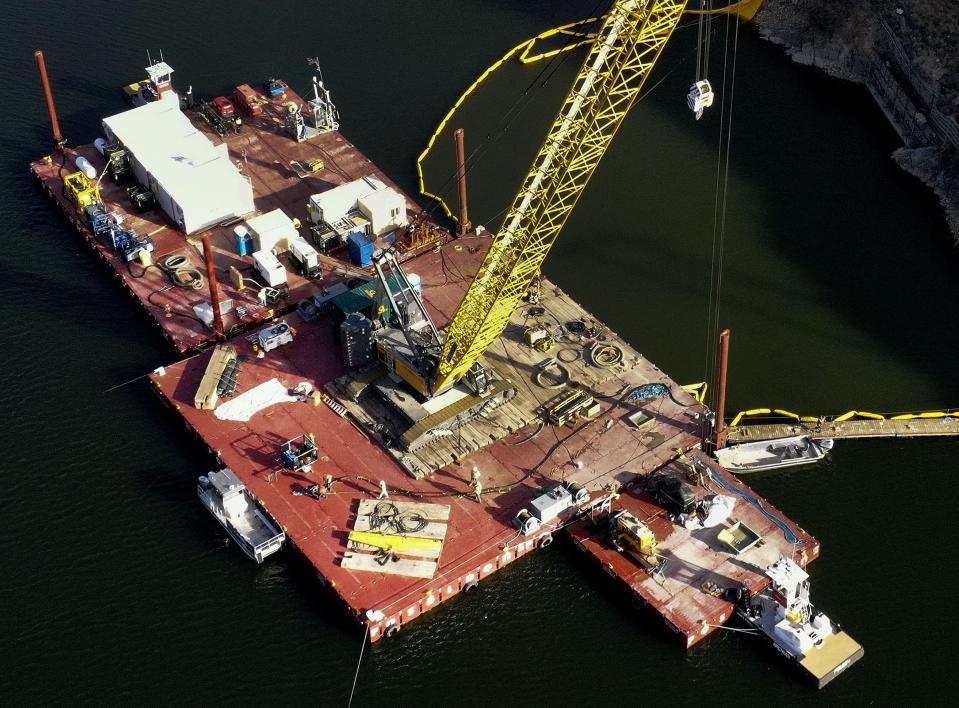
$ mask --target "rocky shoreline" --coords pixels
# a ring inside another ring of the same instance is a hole
[[[755,20],[762,37],[783,47],[795,62],[818,67],[832,76],[865,85],[905,143],[891,154],[896,163],[931,187],[940,198],[954,243],[959,245],[959,55],[954,48],[959,39],[959,9],[953,0],[851,0],[841,3],[830,0],[766,0]]]

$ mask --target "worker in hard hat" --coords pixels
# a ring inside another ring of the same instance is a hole
[[[480,474],[479,470],[474,468],[469,486],[475,496],[477,502],[482,504],[482,496],[483,486],[480,478]]]

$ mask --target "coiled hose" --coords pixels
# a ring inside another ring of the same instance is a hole
[[[623,350],[618,346],[611,344],[599,344],[597,343],[588,350],[590,363],[602,368],[609,368],[618,364],[623,361],[624,355]]]
[[[204,285],[204,277],[200,270],[192,266],[187,256],[174,254],[162,258],[158,261],[158,265],[173,285],[183,288],[188,288],[196,290],[201,289]]]

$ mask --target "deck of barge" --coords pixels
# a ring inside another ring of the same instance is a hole
[[[734,614],[733,603],[704,591],[704,584],[711,583],[723,589],[745,584],[754,593],[766,588],[770,580],[762,571],[782,556],[790,557],[804,565],[819,557],[820,543],[766,501],[760,499],[735,477],[697,450],[690,455],[709,467],[710,475],[701,484],[691,483],[699,497],[720,494],[733,496],[737,502],[727,523],[742,522],[761,537],[761,542],[736,556],[716,538],[724,526],[688,531],[671,521],[668,512],[647,493],[639,483],[627,489],[613,505],[613,510],[624,509],[648,525],[657,537],[659,553],[667,559],[663,573],[650,573],[628,555],[618,551],[611,545],[605,525],[594,526],[588,518],[581,519],[567,529],[576,547],[601,566],[632,599],[635,605],[650,608],[687,647],[691,647],[727,622]],[[686,466],[675,460],[661,470],[689,482]],[[757,500],[763,509],[736,493],[741,492]],[[792,534],[788,539],[784,527]]]
[[[531,538],[519,535],[511,522],[515,514],[545,489],[567,480],[581,482],[598,499],[611,482],[624,486],[675,459],[677,448],[688,448],[699,443],[696,415],[703,407],[610,331],[606,340],[622,346],[635,361],[596,387],[602,409],[598,418],[571,429],[532,423],[475,452],[465,448],[462,458],[424,479],[414,479],[387,450],[329,407],[300,402],[276,404],[244,422],[220,421],[212,411],[195,409],[192,399],[211,353],[204,353],[166,367],[150,378],[157,391],[224,464],[230,466],[286,529],[290,540],[376,641],[536,548],[559,528],[547,525]],[[761,577],[751,565],[788,551],[766,517],[743,502],[734,514],[766,537],[766,548],[754,558],[734,559],[705,539],[671,525],[657,507],[634,491],[626,491],[618,502],[644,517],[656,517],[654,528],[678,560],[666,590],[578,523],[570,528],[577,544],[632,588],[649,595],[648,603],[692,645],[712,630],[699,620],[720,625],[730,617],[729,605],[701,591],[705,577],[729,584],[743,580],[758,588]],[[350,570],[341,565],[360,502],[376,497],[378,480],[385,480],[394,500],[448,504],[452,511],[436,575],[427,579]],[[257,359],[244,338],[232,341],[248,359],[240,371],[240,392],[275,377],[289,390],[304,380],[317,388],[345,373],[328,318],[295,325],[299,332],[294,342]],[[485,239],[473,237],[415,257],[405,266],[422,277],[424,297],[439,327],[448,323],[469,280],[457,274],[474,272],[484,252]],[[625,419],[635,408],[618,405],[615,396],[626,386],[651,381],[665,382],[674,394],[641,404],[654,419],[639,431]],[[315,433],[321,458],[309,475],[282,473],[278,453],[281,443],[305,433]],[[320,480],[325,473],[337,477],[336,494],[321,501],[291,494],[295,488]],[[470,496],[468,485],[473,467],[480,469],[488,492],[480,504]],[[579,307],[559,289],[547,283],[547,307]],[[801,538],[810,560],[818,554],[818,543],[785,520]],[[368,622],[367,611],[383,612],[383,620]],[[526,369],[522,385],[529,386],[531,371]],[[731,484],[738,484],[729,474],[716,470]]]
[[[403,191],[339,132],[330,132],[299,143],[277,130],[284,101],[303,101],[289,88],[283,101],[266,99],[264,115],[253,118],[244,116],[244,131],[220,137],[190,111],[185,112],[197,128],[215,144],[227,143],[231,160],[252,180],[256,210],[261,214],[280,207],[289,216],[308,225],[307,204],[310,196],[338,185],[373,174],[403,195]],[[290,309],[298,302],[339,279],[334,270],[349,265],[345,247],[321,258],[325,276],[323,280],[306,280],[288,268],[290,299],[273,307],[261,305],[250,288],[239,292],[230,281],[228,269],[232,266],[245,273],[252,270],[251,258],[238,256],[232,226],[220,226],[190,235],[182,234],[159,207],[144,214],[133,210],[123,188],[106,176],[100,183],[100,195],[107,209],[124,217],[124,227],[154,239],[153,263],[165,256],[178,254],[187,256],[192,264],[205,275],[201,238],[211,236],[221,301],[230,300],[247,310],[241,319],[233,311],[223,316],[226,331],[235,335],[272,318],[277,311]],[[64,153],[34,161],[29,167],[41,186],[159,328],[165,338],[180,353],[198,350],[217,341],[213,331],[194,316],[193,305],[210,302],[206,284],[200,289],[174,287],[157,266],[144,270],[137,261],[129,264],[106,243],[97,239],[63,193],[63,177],[76,171],[75,157],[84,156],[100,173],[106,161],[93,145],[67,148]],[[319,158],[326,164],[322,171],[300,179],[289,165],[293,159],[305,164]],[[408,215],[423,213],[406,194]],[[434,225],[444,239],[450,236]]]
[[[275,403],[243,420],[228,420],[194,406],[194,396],[212,353],[202,352],[153,372],[150,383],[221,464],[229,466],[284,528],[290,541],[376,641],[461,592],[468,592],[496,571],[565,533],[640,603],[652,609],[690,648],[733,616],[732,605],[704,590],[706,581],[724,587],[745,583],[755,592],[768,582],[760,570],[783,554],[807,563],[819,555],[819,543],[714,463],[698,494],[740,493],[733,516],[761,535],[763,541],[737,557],[716,541],[717,529],[690,532],[676,525],[642,488],[644,475],[656,470],[685,475],[677,451],[698,446],[704,408],[646,359],[552,284],[544,281],[542,306],[555,324],[578,320],[596,325],[602,343],[618,346],[624,356],[615,366],[599,367],[586,360],[587,337],[566,331],[554,353],[566,365],[570,381],[595,396],[600,414],[571,428],[546,425],[543,413],[558,389],[536,382],[537,367],[547,357],[525,345],[522,332],[531,312],[521,309],[485,362],[514,383],[519,394],[508,403],[415,454],[416,461],[374,434],[381,410],[328,405],[316,399]],[[189,236],[179,233],[161,211],[133,213],[122,187],[104,179],[99,192],[108,209],[124,217],[124,226],[154,239],[153,261],[178,253],[203,271],[201,238],[210,235],[221,297],[246,308],[242,320],[233,311],[225,317],[227,336],[241,358],[237,395],[274,379],[289,392],[304,382],[319,392],[346,373],[329,315],[304,323],[292,309],[296,302],[347,276],[343,251],[322,257],[325,279],[311,282],[289,272],[290,298],[275,310],[256,302],[249,290],[238,291],[227,276],[231,267],[248,272],[250,262],[237,254],[230,224]],[[302,101],[290,90],[282,101],[268,101],[262,118],[246,119],[244,132],[219,138],[200,120],[194,124],[216,144],[225,142],[234,161],[251,180],[258,213],[280,208],[305,224],[308,196],[371,174],[402,193],[397,186],[337,131],[298,144],[278,130],[284,101]],[[108,244],[99,242],[64,195],[62,177],[73,172],[77,155],[102,170],[105,161],[92,145],[31,163],[31,172],[97,254],[145,310],[179,354],[203,350],[216,341],[214,333],[194,316],[193,305],[209,301],[208,289],[174,288],[160,269],[125,263]],[[390,500],[444,505],[449,510],[435,571],[401,574],[402,562],[384,572],[344,567],[348,536],[367,501],[377,497],[381,480],[390,491]],[[447,326],[485,253],[489,238],[473,235],[456,240],[433,224],[434,241],[402,254],[407,271],[421,276],[424,298],[438,327]],[[651,574],[611,547],[606,533],[579,515],[618,490],[613,508],[626,509],[651,525],[669,562],[663,574]],[[526,537],[514,527],[515,514],[548,489],[573,481],[588,489],[592,499]],[[259,357],[246,333],[284,316],[298,331],[293,342]],[[315,434],[319,457],[309,473],[284,471],[280,458],[281,445],[306,434]],[[666,383],[671,395],[626,404],[621,394],[645,383]],[[336,478],[333,494],[320,500],[295,493],[326,476]],[[290,167],[291,160],[307,163],[318,158],[327,165],[324,171],[301,178]],[[479,470],[486,490],[480,502],[470,493],[470,477]],[[650,420],[636,427],[629,418],[640,408]],[[408,213],[423,215],[407,196]]]

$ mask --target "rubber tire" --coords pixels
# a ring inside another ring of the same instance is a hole
[[[384,634],[385,637],[391,637],[396,635],[400,630],[400,626],[397,624],[390,625],[385,631]]]
[[[478,588],[478,584],[475,580],[471,581],[464,586],[462,590],[463,593],[468,593],[473,591]]]
[[[542,549],[548,547],[552,544],[553,540],[553,536],[550,534],[544,534],[540,539],[538,543],[538,548]]]

